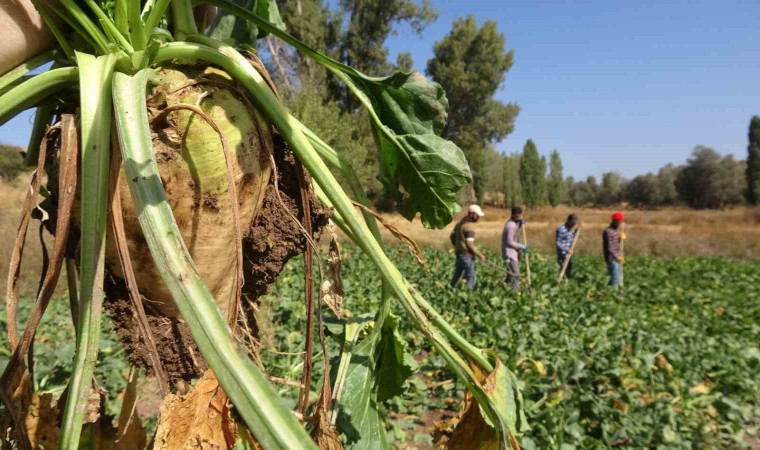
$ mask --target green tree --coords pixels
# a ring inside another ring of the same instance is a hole
[[[746,175],[747,185],[747,201],[754,206],[760,204],[760,116],[753,116],[750,123],[749,132],[749,139],[747,163]]]
[[[347,64],[368,75],[377,76],[386,75],[393,70],[393,65],[388,62],[388,50],[385,45],[386,40],[395,30],[396,26],[407,23],[416,34],[422,33],[426,26],[437,18],[437,13],[430,5],[429,0],[423,0],[421,4],[411,0],[339,0],[340,14],[332,14],[328,26],[327,45],[330,55],[336,59]],[[358,106],[358,102],[340,81],[331,76],[330,85],[333,98],[339,102],[345,111],[353,111]]]
[[[548,187],[548,200],[552,207],[558,206],[561,202],[563,198],[564,183],[563,172],[563,167],[559,151],[555,150],[551,153],[549,165],[549,175],[547,183]]]
[[[513,131],[515,119],[520,108],[514,103],[505,104],[493,98],[501,88],[507,72],[512,67],[513,53],[505,48],[505,36],[498,31],[495,21],[485,21],[480,29],[473,15],[455,20],[449,34],[435,44],[433,57],[427,62],[427,73],[444,88],[450,105],[449,116],[443,135],[457,144],[464,152],[474,172],[485,173],[483,169],[488,160],[481,156],[488,145],[501,141]]]
[[[682,168],[671,163],[664,165],[658,172],[657,175],[658,188],[661,198],[661,205],[676,205],[679,201],[678,192],[676,188],[676,180]]]
[[[397,54],[396,63],[396,69],[401,71],[408,72],[413,71],[414,66],[413,59],[411,53],[407,52],[401,52]]]
[[[620,174],[617,172],[608,172],[602,174],[602,183],[597,195],[596,204],[606,206],[610,206],[618,203],[622,200],[623,186],[623,180]]]
[[[23,159],[22,155],[23,149],[19,147],[2,144],[0,144],[0,179],[3,179],[7,181],[11,181],[17,177],[22,172],[23,166]]]
[[[647,174],[634,177],[626,187],[625,194],[626,201],[635,206],[656,207],[663,203],[663,197],[660,188],[658,177],[651,173]]]
[[[697,146],[676,180],[676,185],[681,199],[690,206],[697,209],[716,208],[722,208],[729,205],[741,203],[746,192],[745,174],[746,166],[745,162],[735,160],[731,155],[722,157],[713,149],[705,146]]]
[[[537,149],[533,141],[529,139],[524,146],[522,156],[520,160],[519,176],[522,188],[523,199],[527,207],[533,208],[542,205],[546,182],[545,176],[546,164],[545,158],[542,160],[539,156]]]
[[[594,177],[588,177],[587,180],[571,183],[568,189],[568,201],[570,205],[574,207],[591,205],[595,202],[596,188],[596,181]]]

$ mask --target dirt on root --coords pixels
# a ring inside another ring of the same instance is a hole
[[[258,333],[253,309],[261,295],[265,295],[289,260],[305,251],[308,244],[299,225],[282,208],[283,203],[293,216],[303,221],[303,209],[301,205],[299,173],[295,157],[279,136],[275,136],[275,159],[277,166],[280,201],[272,178],[267,186],[261,211],[243,239],[244,259],[244,279],[241,321],[247,324],[246,328],[238,327],[241,342],[247,342],[242,333],[251,333],[255,339]],[[151,301],[143,296],[143,302],[162,365],[172,389],[181,391],[191,379],[200,377],[208,367],[201,355],[186,324],[180,319],[166,317],[157,313],[151,306]],[[152,374],[148,349],[140,334],[137,322],[137,316],[132,305],[124,282],[119,277],[107,276],[105,285],[106,293],[105,307],[112,315],[115,329],[127,352],[130,361],[146,369],[148,374]],[[310,209],[315,239],[326,224],[331,211],[320,204],[310,191]],[[311,181],[307,173],[306,180]]]

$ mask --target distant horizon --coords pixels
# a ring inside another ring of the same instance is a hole
[[[595,0],[579,4],[557,0],[538,2],[430,0],[440,15],[419,37],[404,25],[386,41],[391,62],[399,52],[411,52],[415,69],[424,72],[434,44],[450,32],[452,21],[472,13],[481,26],[485,20],[494,20],[506,38],[506,47],[515,51],[514,64],[496,98],[505,102],[515,102],[521,107],[513,133],[494,147],[504,154],[521,152],[527,139],[533,139],[541,155],[548,156],[556,148],[562,157],[565,176],[582,179],[615,170],[628,179],[654,171],[669,163],[684,165],[695,146],[703,145],[742,160],[746,158],[748,127],[752,116],[760,113],[760,91],[755,87],[760,76],[760,31],[753,20],[760,15],[760,2],[741,0],[722,5],[708,0],[656,2],[617,3]],[[27,111],[0,127],[0,143],[26,147],[33,114]]]

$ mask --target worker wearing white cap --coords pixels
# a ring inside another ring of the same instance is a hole
[[[456,261],[454,274],[450,283],[452,287],[456,287],[463,275],[467,282],[468,289],[473,291],[476,281],[475,257],[484,262],[486,259],[485,255],[480,252],[475,245],[475,232],[474,225],[479,219],[485,215],[481,208],[478,205],[474,204],[468,208],[468,213],[455,227],[450,236],[450,239],[455,248],[456,254]]]

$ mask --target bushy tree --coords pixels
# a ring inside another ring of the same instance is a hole
[[[714,149],[704,146],[697,146],[676,180],[676,185],[680,198],[691,207],[699,209],[712,208],[722,208],[729,205],[741,203],[746,191],[746,185],[744,181],[744,172],[746,165],[742,162],[736,162],[732,156],[721,157]]]
[[[495,21],[485,21],[480,29],[473,15],[455,21],[449,34],[435,44],[433,57],[427,62],[427,72],[433,80],[441,84],[446,93],[450,106],[448,120],[442,135],[450,139],[462,148],[474,173],[486,174],[484,167],[488,160],[481,155],[489,145],[500,141],[513,131],[514,121],[520,108],[514,103],[505,104],[493,98],[504,82],[506,73],[512,65],[513,53],[505,49],[505,36],[498,31]]]
[[[568,201],[570,205],[575,207],[593,205],[595,201],[596,191],[595,187],[596,183],[594,177],[590,177],[586,180],[572,183],[568,190]],[[589,182],[593,180],[593,184]]]
[[[658,172],[657,177],[658,189],[660,196],[660,205],[674,205],[680,202],[679,201],[678,192],[676,188],[676,180],[682,168],[671,163],[669,163],[662,167]]]
[[[339,0],[340,14],[332,14],[327,29],[326,43],[331,56],[338,60],[347,64],[368,75],[375,76],[387,75],[394,67],[388,61],[388,50],[384,43],[398,25],[407,24],[416,33],[422,33],[426,26],[437,18],[437,13],[431,6],[428,0],[418,3],[412,0]],[[343,107],[344,111],[352,111],[358,107],[358,103],[346,86],[336,79],[330,78],[330,89],[334,99]]]
[[[603,206],[611,206],[617,204],[622,200],[623,186],[623,180],[621,175],[617,172],[612,171],[603,173],[602,178],[602,183],[598,190],[597,195],[596,204]]]
[[[749,141],[746,173],[747,189],[747,201],[754,206],[760,204],[760,116],[753,116],[751,120],[748,135]]]
[[[561,158],[558,151],[554,150],[551,154],[549,165],[549,174],[547,182],[548,194],[548,200],[552,207],[558,206],[561,202],[563,198],[564,183],[563,174],[563,168]]]
[[[22,171],[23,165],[22,148],[3,144],[0,144],[0,179],[10,181],[16,178]]]
[[[519,176],[522,187],[522,195],[526,206],[531,208],[541,206],[543,201],[546,183],[545,173],[546,169],[546,161],[540,158],[534,142],[529,139],[524,146],[522,155],[520,161]]]
[[[649,174],[636,176],[626,185],[625,197],[626,201],[635,206],[642,206],[653,207],[661,205],[663,200],[658,177],[651,173],[647,173]]]

